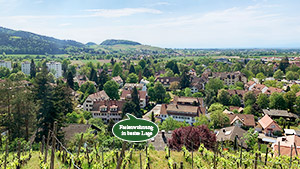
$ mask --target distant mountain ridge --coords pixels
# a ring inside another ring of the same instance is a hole
[[[103,41],[100,45],[112,46],[115,45],[142,45],[142,44],[137,42],[126,40],[125,40],[110,39]]]
[[[0,27],[0,52],[2,53],[4,52],[8,54],[46,54],[44,53],[53,54],[59,54],[66,53],[65,49],[69,47],[84,47],[84,44],[71,40],[61,40],[51,37],[35,34],[30,32],[22,31],[18,31],[2,27]]]

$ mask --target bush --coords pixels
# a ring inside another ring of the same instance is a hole
[[[182,127],[173,131],[172,136],[168,141],[170,148],[179,151],[182,149],[182,146],[185,146],[189,151],[198,149],[200,144],[200,137],[201,139],[201,143],[208,149],[212,149],[216,142],[216,138],[215,134],[211,131],[210,131],[206,125],[202,125],[200,126],[194,127],[190,126],[186,127]]]
[[[274,131],[273,134],[275,136],[282,136],[282,132],[278,130],[276,131]]]

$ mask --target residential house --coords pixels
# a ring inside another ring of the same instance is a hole
[[[23,62],[22,62],[21,66],[21,70],[24,74],[29,75],[30,73],[31,63],[27,61]]]
[[[148,96],[146,91],[138,90],[138,94],[140,105],[141,108],[145,108],[147,106],[148,102],[149,101]],[[120,99],[124,101],[129,100],[133,99],[132,98],[132,91],[134,90],[123,90]]]
[[[197,75],[196,71],[193,69],[192,69],[188,71],[188,74],[192,76],[196,77]]]
[[[124,87],[123,85],[123,90],[133,90],[134,86],[135,88],[136,86],[137,90],[147,91],[147,87],[143,84],[139,83],[125,83]]]
[[[258,121],[258,125],[256,126],[256,130],[260,132],[262,132],[266,135],[268,136],[272,136],[274,132],[279,131],[281,131],[282,130],[280,126],[266,114],[265,116]]]
[[[202,78],[196,77],[191,77],[191,87],[190,87],[192,94],[199,92],[200,90],[204,90],[205,89],[205,85],[208,81],[208,79],[206,78],[200,77]]]
[[[265,93],[267,91],[268,87],[262,84],[255,84],[250,91],[259,91],[261,93]]]
[[[205,107],[193,106],[186,105],[170,104],[162,104],[159,117],[160,118],[163,120],[164,120],[169,117],[171,117],[176,120],[181,122],[185,122],[184,121],[190,124],[193,124],[195,121],[195,117],[199,117],[200,115],[204,115],[206,114],[206,110]]]
[[[101,118],[104,123],[107,124],[111,118],[114,122],[117,122],[121,120],[122,120],[122,108],[126,101],[108,100],[103,100],[101,101],[96,101],[93,105],[93,107],[91,111],[93,116],[93,118]]]
[[[243,98],[243,97],[246,92],[245,90],[238,90],[234,89],[230,89],[226,91],[228,92],[230,96],[237,95],[241,98]]]
[[[104,90],[97,92],[88,96],[83,104],[83,109],[86,111],[91,111],[93,108],[94,103],[98,101],[108,100],[110,99],[109,97]]]
[[[276,93],[274,92],[281,93],[285,91],[282,89],[271,87],[270,87],[264,92],[263,93],[268,95],[269,96],[274,93]]]
[[[180,82],[180,77],[157,77],[155,80],[155,82],[161,82],[162,83],[164,87],[169,88],[170,84],[173,82]]]
[[[295,135],[292,135],[288,136],[278,137],[276,141],[272,146],[274,154],[278,156],[279,148],[279,143],[280,145],[280,155],[284,155],[288,156],[292,155],[292,157],[295,157],[297,154],[299,158],[300,146],[300,137],[299,137]],[[297,151],[298,153],[295,152],[295,148]],[[296,148],[295,147],[296,144]]]
[[[65,127],[62,127],[62,130],[64,134],[64,139],[67,143],[68,142],[72,141],[72,138],[73,140],[76,134],[84,133],[89,129],[93,129],[94,131],[93,133],[97,134],[97,132],[102,132],[100,131],[102,130],[97,127],[93,125],[89,124],[69,124]]]
[[[255,124],[254,115],[250,114],[228,114],[229,119],[230,123],[230,125],[232,125],[240,127],[255,127]]]
[[[216,137],[218,142],[222,141],[229,142],[234,145],[235,139],[237,139],[238,146],[239,144],[240,146],[242,142],[243,143],[243,147],[246,148],[247,148],[247,146],[243,137],[246,132],[246,131],[241,128],[237,126],[232,126],[224,128],[216,131]]]
[[[263,113],[273,119],[279,119],[281,117],[289,121],[289,120],[294,121],[298,118],[298,115],[297,115],[293,113],[288,112],[287,110],[283,110],[269,109],[263,109]]]
[[[230,85],[235,85],[236,82],[241,82],[245,84],[246,82],[247,84],[247,78],[245,74],[240,72],[241,71],[238,71],[234,72],[212,72],[212,78],[220,78],[224,83],[224,84],[229,86]]]
[[[112,80],[119,84],[120,87],[124,86],[123,85],[123,81],[121,77],[119,76],[115,76],[117,77],[112,77]]]
[[[173,102],[171,103],[181,105],[198,106],[205,107],[203,98],[188,97],[180,96],[174,96]]]

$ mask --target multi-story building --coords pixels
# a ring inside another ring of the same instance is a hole
[[[240,72],[241,71],[238,71],[234,72],[212,72],[212,78],[219,78],[223,81],[225,85],[229,86],[230,85],[235,85],[236,82],[241,82],[245,84],[246,82],[247,84],[247,78],[245,74]]]
[[[59,62],[55,62],[51,61],[53,62],[48,62],[47,65],[48,69],[50,72],[54,72],[55,74],[53,75],[57,78],[62,77],[62,64]]]
[[[98,101],[93,104],[93,107],[91,111],[94,118],[101,118],[104,123],[107,124],[111,118],[114,122],[117,122],[121,120],[122,118],[122,108],[126,101],[109,100],[105,100],[103,101]]]
[[[94,103],[98,101],[108,100],[110,99],[109,97],[103,89],[102,91],[100,91],[96,93],[89,95],[83,104],[83,109],[86,111],[91,111],[93,108]]]
[[[0,67],[5,67],[9,69],[13,68],[11,66],[11,61],[5,61],[1,60],[0,63]]]
[[[138,94],[140,105],[141,108],[145,108],[147,106],[148,102],[148,96],[146,91],[138,90]],[[132,90],[123,90],[122,94],[120,98],[120,99],[125,101],[127,100],[131,100],[132,98],[131,93],[132,95]]]
[[[22,63],[21,66],[21,70],[24,74],[29,75],[30,73],[30,71],[31,63],[27,61],[26,61]]]
[[[133,90],[133,89],[135,86],[138,90],[147,91],[147,87],[143,84],[139,83],[125,83],[124,87],[123,85],[123,90]]]

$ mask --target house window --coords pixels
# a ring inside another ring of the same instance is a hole
[[[275,128],[275,125],[271,125],[271,128]]]

